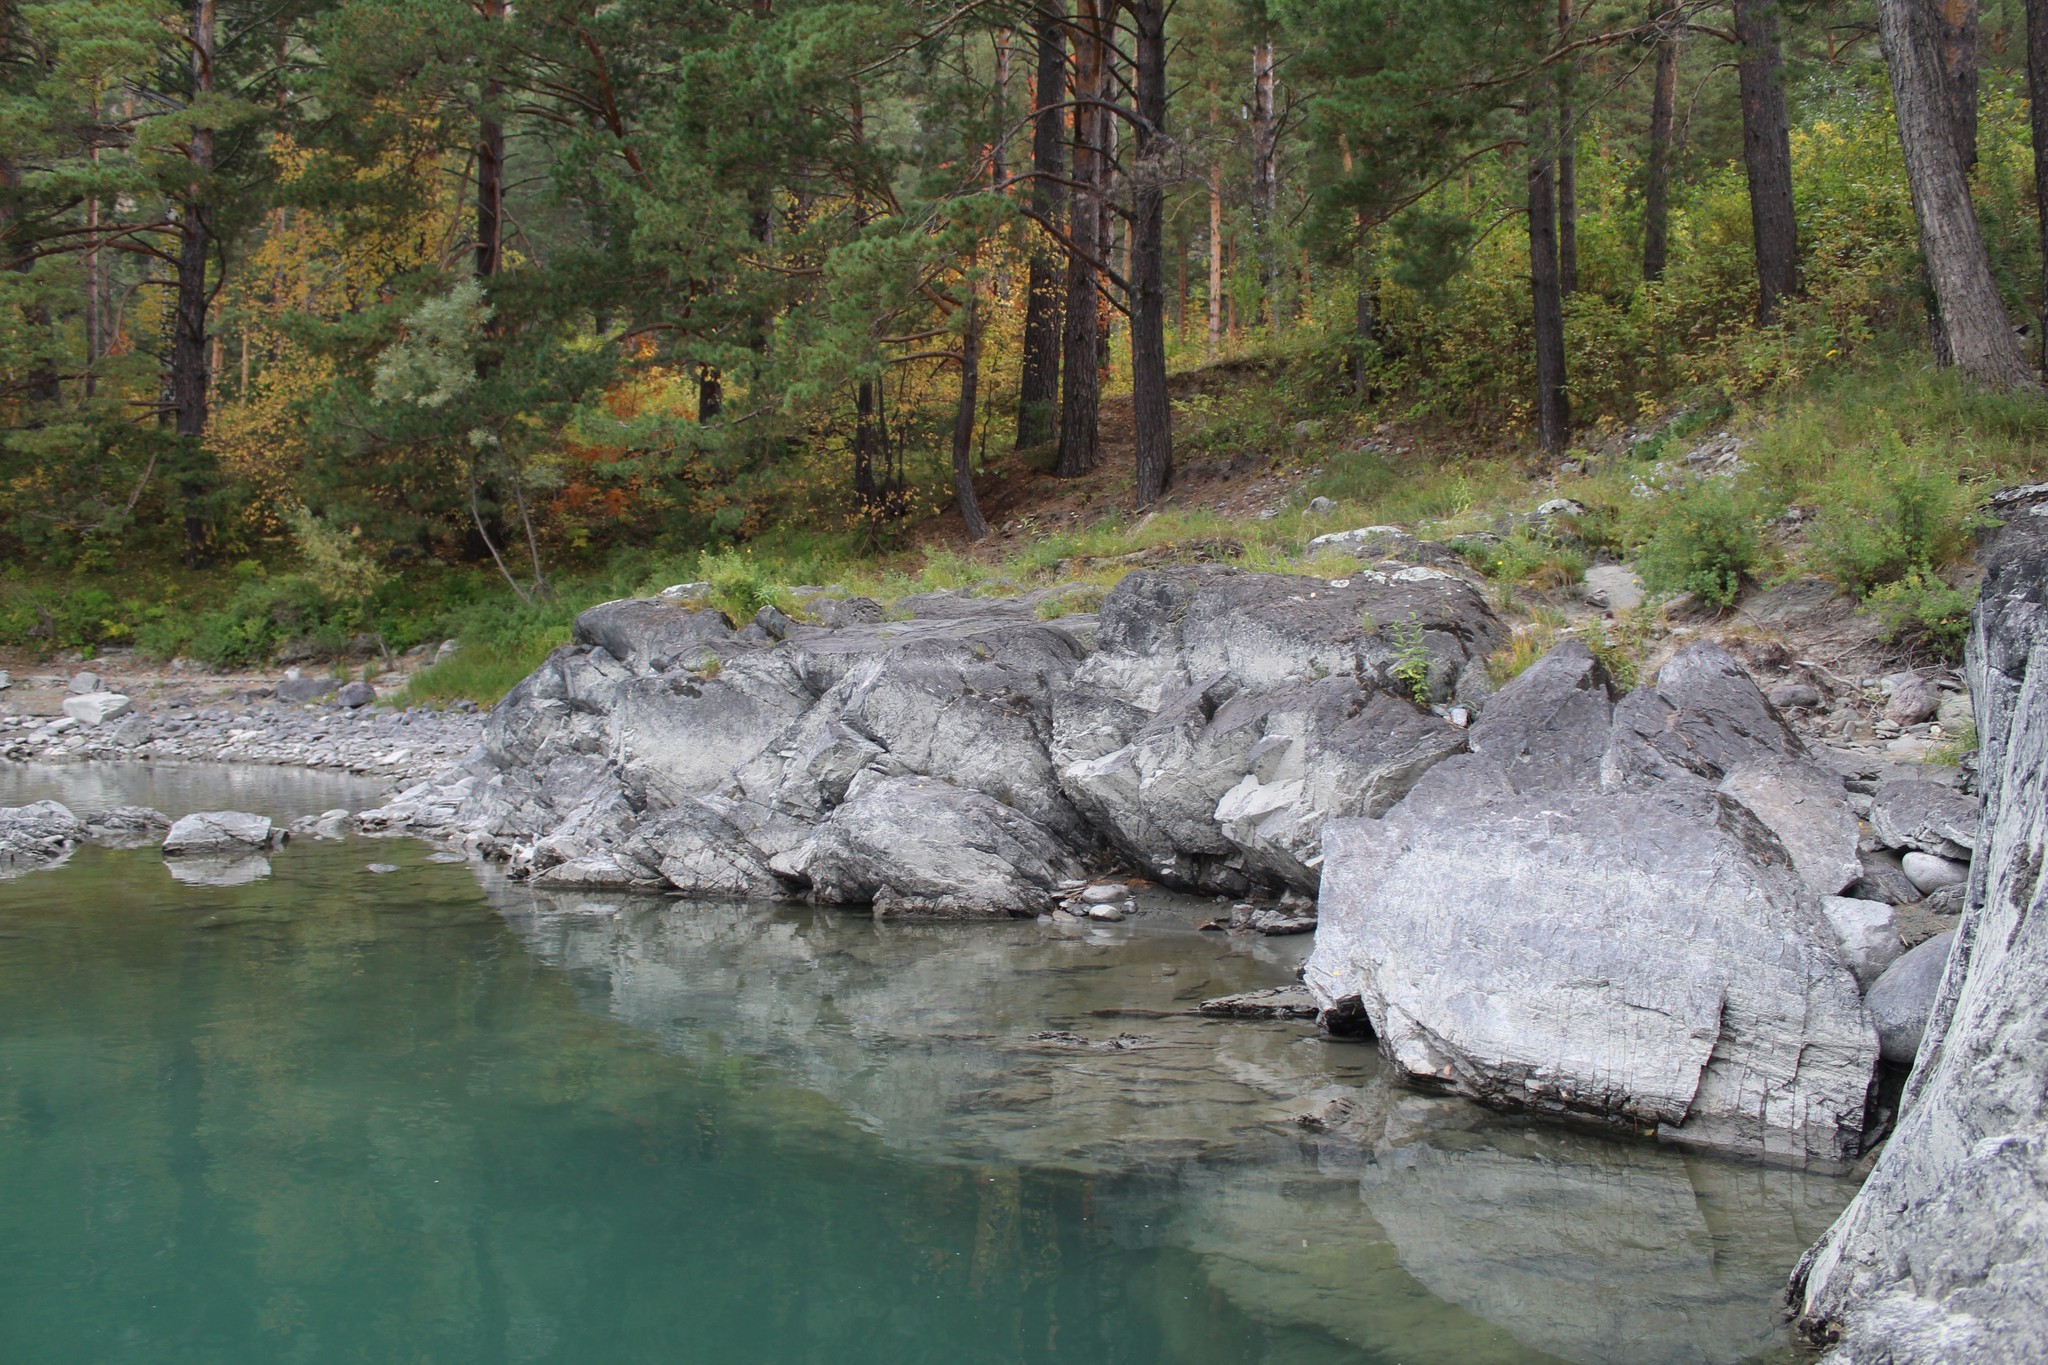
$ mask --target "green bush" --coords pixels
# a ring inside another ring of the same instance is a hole
[[[1976,594],[1950,585],[1934,573],[1914,570],[1902,578],[1874,588],[1865,603],[1882,625],[1884,639],[1913,645],[1944,661],[1952,661],[1961,655],[1969,630],[1969,618]]]
[[[787,590],[776,583],[771,571],[743,550],[704,551],[699,560],[699,574],[710,586],[709,601],[736,627],[744,626],[763,607],[773,605],[784,611],[792,609]]]
[[[1462,556],[1483,575],[1501,582],[1540,589],[1562,588],[1576,582],[1583,576],[1586,562],[1582,553],[1536,530],[1523,527],[1498,542],[1454,541]]]
[[[1762,549],[1754,515],[1725,483],[1714,479],[1668,499],[1658,522],[1638,555],[1637,569],[1647,591],[1654,594],[1689,593],[1723,607],[1733,604],[1744,576],[1755,567]]]
[[[1958,476],[1952,464],[1921,458],[1895,436],[1886,437],[1873,460],[1843,461],[1822,489],[1820,511],[1810,537],[1810,553],[1816,565],[1860,596],[1868,597],[1875,588],[1917,576],[1924,578],[1968,554],[1973,531],[1980,525],[1978,490]]]
[[[191,650],[196,657],[216,668],[246,666],[268,661],[288,642],[303,641],[317,653],[336,654],[345,648],[349,633],[349,607],[332,603],[319,584],[298,574],[250,578],[241,585],[225,607],[200,615],[192,631]]]

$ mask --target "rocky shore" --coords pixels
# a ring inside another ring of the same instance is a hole
[[[1847,1362],[2041,1358],[2048,1335],[2040,1229],[2048,1201],[2048,1054],[2038,1039],[2048,966],[2041,871],[2048,829],[2048,487],[2001,494],[1968,666],[1984,746],[1975,770],[1894,764],[1972,720],[1968,702],[1908,673],[1863,692],[1891,733],[1797,678],[1764,686],[1719,643],[1683,638],[1626,690],[1590,648],[1568,640],[1498,687],[1489,668],[1513,632],[1441,547],[1359,532],[1357,569],[1324,578],[1183,566],[1131,573],[1092,614],[1041,619],[1037,603],[943,593],[883,607],[863,599],[813,600],[801,622],[770,608],[736,628],[689,586],[584,612],[573,637],[487,717],[263,698],[207,709],[172,700],[144,713],[92,679],[73,681],[63,722],[13,723],[9,757],[198,757],[340,766],[406,778],[382,807],[310,821],[303,833],[411,833],[450,841],[542,889],[678,893],[686,899],[803,899],[895,919],[1111,921],[1145,913],[1132,889],[1149,883],[1218,899],[1210,929],[1315,936],[1300,989],[1213,1001],[1215,1016],[1318,1018],[1326,1032],[1374,1038],[1397,1080],[1497,1108],[1590,1121],[1684,1145],[1843,1171],[1892,1134],[1868,1187],[1799,1272],[1804,1324]],[[13,871],[58,858],[76,841],[161,838],[173,862],[210,838],[214,855],[257,858],[280,833],[222,812],[166,835],[153,811],[128,812],[104,830],[49,803],[0,813],[0,856]]]
[[[161,762],[213,762],[304,767],[416,782],[465,758],[481,738],[483,717],[474,707],[394,709],[380,704],[373,684],[289,671],[278,677],[225,677],[122,665],[117,673],[103,664],[59,674],[0,675],[0,759],[19,761],[123,760]],[[385,678],[386,690],[396,690],[404,675]]]

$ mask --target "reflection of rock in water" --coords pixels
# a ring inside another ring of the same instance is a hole
[[[539,954],[595,982],[611,1014],[654,1036],[669,1050],[707,1060],[728,1052],[767,1061],[838,1102],[892,1145],[936,1155],[1101,1167],[1171,1160],[1266,1141],[1287,1100],[1343,1079],[1355,1084],[1375,1063],[1364,1048],[1323,1042],[1303,1023],[1247,1024],[1193,1015],[1202,999],[1281,980],[1290,966],[1262,959],[1270,945],[1234,944],[1138,926],[1052,928],[1032,922],[970,926],[886,924],[830,911],[533,892],[484,871],[484,885]],[[1114,1047],[1093,1046],[1121,1035],[1138,1040]]]
[[[841,1106],[895,1148],[930,1157],[1090,1170],[1092,1227],[1114,1244],[1178,1257],[1247,1316],[1300,1336],[1275,1361],[1333,1361],[1363,1350],[1390,1360],[1718,1365],[1786,1344],[1776,1293],[1787,1267],[1851,1194],[1841,1180],[1741,1165],[1495,1117],[1462,1101],[1420,1095],[1385,1081],[1369,1048],[1320,1041],[1302,1023],[1220,1021],[1192,1013],[1203,1000],[1284,980],[1288,965],[1256,957],[1274,949],[1144,926],[891,925],[831,912],[537,892],[483,871],[487,891],[537,954],[580,976],[599,1007],[676,1053],[710,1063],[751,1058]],[[1002,1189],[999,1165],[975,1189],[986,1198]]]
[[[1648,1146],[1496,1119],[1459,1102],[1423,1097],[1375,1081],[1366,1091],[1356,1178],[1331,1170],[1321,1182],[1275,1179],[1220,1183],[1194,1202],[1188,1236],[1214,1261],[1217,1282],[1252,1314],[1277,1321],[1310,1322],[1359,1347],[1410,1359],[1528,1360],[1531,1352],[1588,1365],[1714,1365],[1742,1360],[1787,1342],[1777,1295],[1788,1254],[1848,1200],[1846,1181],[1702,1158],[1682,1159]],[[1465,1311],[1463,1330],[1446,1322],[1442,1302]]]
[[[261,854],[248,854],[236,857],[202,856],[166,859],[164,865],[174,880],[187,884],[218,887],[230,887],[244,885],[269,877],[272,870],[270,861]]]

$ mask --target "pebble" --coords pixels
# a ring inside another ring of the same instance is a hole
[[[1945,887],[1959,885],[1967,881],[1970,870],[1966,864],[1918,851],[1903,854],[1902,863],[1905,874],[1922,893],[1931,893]]]
[[[1080,900],[1091,905],[1099,905],[1126,899],[1130,894],[1130,889],[1126,885],[1111,883],[1104,883],[1088,887],[1080,893]]]
[[[385,863],[371,863],[367,865],[366,870],[374,874],[385,874],[395,872],[399,870],[397,865]]]

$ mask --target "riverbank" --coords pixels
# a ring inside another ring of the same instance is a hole
[[[485,715],[471,702],[443,708],[382,706],[378,697],[397,693],[409,678],[404,672],[383,675],[375,684],[300,673],[215,673],[177,664],[158,666],[125,657],[69,670],[10,673],[0,696],[0,758],[20,762],[102,761],[175,762],[297,767],[380,778],[401,784],[429,777],[464,757],[480,741]]]

